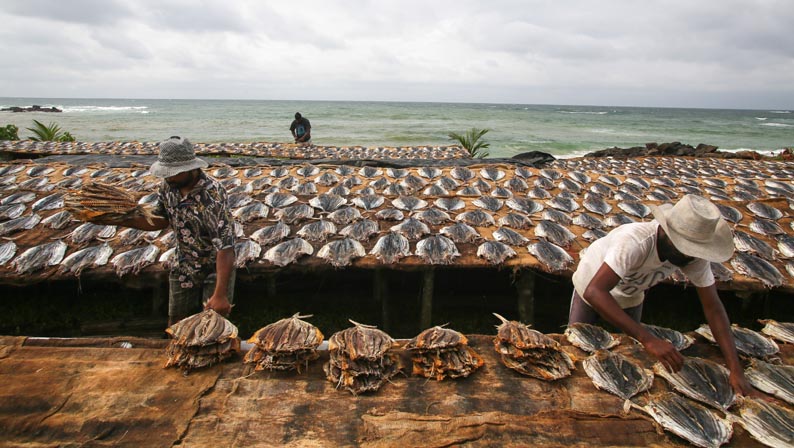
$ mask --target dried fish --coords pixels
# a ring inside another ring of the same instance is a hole
[[[666,392],[652,396],[646,405],[638,408],[649,414],[663,428],[685,439],[694,445],[705,448],[717,448],[729,441],[733,432],[730,422],[721,418],[713,411],[671,392]]]
[[[774,260],[776,252],[769,244],[757,238],[739,230],[735,230],[733,239],[737,251],[753,254],[756,254],[767,260]]]
[[[651,214],[651,209],[645,205],[641,203],[637,202],[620,202],[617,204],[619,208],[629,214],[643,219]]]
[[[442,235],[433,235],[418,242],[416,246],[416,254],[422,258],[427,262],[431,264],[448,264],[452,263],[454,258],[459,257],[460,253],[452,240]]]
[[[430,228],[422,222],[414,218],[408,218],[399,224],[391,227],[392,231],[398,232],[406,236],[410,240],[414,240],[418,239],[424,235],[431,233]]]
[[[431,225],[439,225],[453,220],[446,212],[434,208],[430,208],[430,209],[414,212],[411,216],[421,221]]]
[[[495,222],[493,216],[488,213],[481,210],[473,210],[471,211],[464,212],[455,217],[456,221],[463,222],[475,227],[494,226]]]
[[[441,170],[435,167],[430,167],[424,166],[426,167],[420,167],[417,171],[419,176],[431,179],[438,177],[442,174]]]
[[[779,210],[767,204],[760,202],[751,202],[747,204],[747,209],[752,213],[758,217],[771,220],[777,220],[783,217],[783,213]]]
[[[266,218],[269,212],[269,208],[263,203],[259,201],[255,201],[245,206],[232,211],[233,216],[243,223],[251,221],[255,219]]]
[[[239,268],[243,268],[248,262],[256,260],[259,258],[261,251],[261,246],[254,241],[247,239],[236,242],[234,247],[235,257],[235,267]]]
[[[99,225],[91,223],[84,223],[76,228],[68,235],[72,242],[79,245],[90,241],[96,238],[103,239],[109,239],[116,235],[116,226],[111,226]]]
[[[304,227],[297,231],[297,235],[298,235],[309,241],[324,241],[330,236],[336,234],[337,230],[336,226],[332,222],[321,219],[321,220],[307,224]]]
[[[106,243],[101,245],[84,248],[73,253],[62,260],[59,267],[59,273],[71,273],[78,277],[81,274],[82,270],[90,266],[102,266],[106,265],[114,250]]]
[[[492,264],[497,265],[502,263],[509,258],[515,257],[517,254],[512,248],[502,242],[494,241],[486,241],[479,246],[476,253],[478,257],[483,258]]]
[[[263,246],[267,246],[280,241],[287,237],[290,233],[290,227],[285,224],[281,221],[277,221],[274,225],[261,228],[251,234],[250,238]]]
[[[557,180],[561,178],[562,174],[558,171],[551,169],[541,169],[539,173],[541,176],[547,179],[552,180]]]
[[[404,214],[399,210],[392,208],[378,211],[375,215],[378,220],[391,221],[402,221],[404,218]]]
[[[89,183],[76,193],[67,195],[64,199],[66,210],[71,212],[78,219],[85,221],[100,220],[105,224],[112,223],[124,222],[131,218],[143,217],[147,222],[152,223],[155,216],[150,208],[139,204],[134,196],[120,188],[110,185],[95,183]]]
[[[17,248],[16,244],[12,241],[8,241],[0,245],[0,266],[2,266],[8,261],[16,254]]]
[[[156,261],[160,250],[157,246],[150,244],[148,246],[134,249],[118,254],[109,261],[114,265],[117,275],[120,277],[128,273],[136,275],[144,268]]]
[[[794,258],[794,236],[785,236],[778,239],[778,249],[781,257],[786,258]]]
[[[526,179],[527,179],[534,176],[535,174],[529,168],[522,166],[517,166],[515,170],[515,174],[520,177]]]
[[[308,205],[304,204],[299,204],[287,207],[286,207],[276,211],[274,216],[278,219],[283,221],[288,224],[291,224],[303,219],[311,218],[314,214],[314,209]]]
[[[482,238],[480,235],[474,228],[463,222],[459,222],[453,225],[445,227],[440,230],[440,234],[447,236],[456,243],[473,243]]]
[[[775,287],[783,284],[783,276],[777,268],[767,261],[754,255],[741,252],[737,252],[731,262],[734,269],[743,275],[760,280],[768,287]]]
[[[752,359],[749,366],[745,371],[745,375],[753,386],[764,392],[774,396],[791,404],[794,404],[794,366],[784,365],[776,365],[764,362],[756,359]]]
[[[293,262],[302,255],[312,255],[314,251],[313,247],[308,242],[301,238],[297,237],[281,243],[271,248],[264,254],[263,258],[278,266],[285,266]]]
[[[454,211],[459,210],[465,208],[465,202],[458,198],[439,198],[434,201],[434,204],[438,207],[446,211]]]
[[[736,348],[739,353],[749,357],[764,358],[778,353],[779,349],[778,345],[773,341],[765,337],[760,333],[735,325],[730,326]],[[715,339],[708,324],[704,324],[695,330],[699,334],[711,342],[716,343]]]
[[[302,316],[297,313],[290,318],[282,319],[266,326],[257,331],[248,341],[254,346],[246,355],[244,361],[248,363],[256,364],[256,370],[299,370],[313,360],[318,359],[317,349],[323,340],[323,334],[318,328],[302,319],[313,317],[310,315]]]
[[[346,238],[341,240],[336,240],[328,243],[318,251],[317,256],[326,260],[336,267],[349,266],[353,258],[360,258],[366,256],[366,251],[360,242],[350,238]]]
[[[347,176],[353,173],[353,168],[349,166],[345,165],[341,165],[336,168],[335,172],[340,175],[345,176]]]
[[[359,174],[362,176],[366,178],[373,178],[377,176],[379,176],[383,174],[382,170],[378,168],[369,166],[364,166],[359,170]]]
[[[600,229],[590,229],[582,234],[582,237],[586,240],[592,242],[602,238],[608,233]]]
[[[449,191],[438,185],[434,184],[428,187],[423,191],[423,195],[428,196],[445,196],[449,195]]]
[[[292,204],[298,200],[298,198],[292,194],[280,192],[274,192],[269,194],[265,197],[264,202],[265,204],[273,208],[278,208],[278,209],[286,207]]]
[[[408,239],[399,233],[392,231],[381,237],[370,252],[370,254],[374,255],[383,263],[391,264],[396,262],[403,257],[410,256],[409,243]]]
[[[200,313],[187,317],[165,330],[172,338],[166,350],[168,358],[164,367],[174,366],[180,368],[186,375],[190,370],[212,365],[222,361],[232,356],[239,351],[240,345],[237,328],[229,321],[213,310],[207,310]]]
[[[20,203],[16,203],[14,204],[0,205],[0,220],[9,220],[19,218],[26,209],[26,204]]]
[[[397,209],[409,211],[419,210],[424,208],[427,206],[427,202],[421,199],[411,196],[400,196],[392,201],[392,203]]]
[[[530,243],[527,250],[543,265],[552,272],[557,272],[562,271],[571,266],[574,262],[573,258],[562,248],[554,244],[541,239],[536,243]]]
[[[688,397],[725,412],[733,405],[737,398],[730,382],[730,372],[723,366],[712,361],[699,358],[685,357],[682,369],[672,374],[665,366],[658,362],[654,364],[653,369],[654,373],[663,378],[677,391]]]
[[[450,175],[454,178],[462,182],[466,182],[474,178],[475,174],[469,169],[465,167],[458,166],[453,168],[450,172]]]
[[[604,220],[605,227],[617,227],[622,225],[637,222],[629,217],[623,214],[616,214],[610,216]]]
[[[68,246],[59,240],[53,242],[39,245],[27,249],[13,260],[10,266],[19,274],[26,274],[43,268],[47,266],[57,265],[62,261]]]
[[[343,197],[331,194],[321,194],[313,198],[309,201],[309,205],[322,211],[328,213],[332,212],[336,210],[347,203],[347,200]]]
[[[527,194],[528,197],[534,199],[546,199],[551,197],[550,193],[544,189],[536,186],[530,189]]]
[[[561,197],[559,195],[547,201],[546,200],[546,204],[558,210],[566,212],[572,212],[578,209],[579,205],[573,199]]]
[[[784,448],[791,447],[794,440],[794,412],[784,407],[757,399],[744,399],[740,411],[740,416],[730,418],[743,426],[752,437],[767,446],[777,448]]]
[[[0,223],[0,236],[7,235],[22,230],[28,230],[32,228],[41,221],[41,217],[36,213],[30,215],[24,216]]]
[[[504,202],[496,198],[485,196],[481,196],[472,202],[474,205],[489,211],[492,212],[496,212],[500,210],[503,206]]]
[[[518,193],[527,191],[530,188],[526,181],[519,177],[513,177],[504,183],[504,187],[514,192]]]
[[[352,203],[356,206],[365,210],[371,210],[375,209],[379,207],[383,204],[385,200],[382,196],[374,195],[364,195],[352,199]]]
[[[595,217],[584,212],[582,212],[575,216],[572,221],[573,224],[582,227],[590,229],[601,229],[604,225],[603,221]]]
[[[118,233],[118,240],[121,245],[133,245],[142,240],[149,242],[153,242],[159,235],[161,231],[160,230],[152,231],[146,231],[132,228],[128,228]]]
[[[356,209],[352,207],[343,207],[331,213],[327,217],[330,221],[336,224],[341,225],[345,225],[350,223],[361,218],[362,216],[360,212]]]
[[[614,337],[608,332],[601,327],[585,323],[573,323],[566,328],[564,334],[570,343],[583,350],[592,353],[601,350],[608,350],[620,344],[620,340]]]
[[[399,185],[406,189],[408,191],[416,191],[426,186],[428,182],[417,176],[410,174],[400,180]]]
[[[351,321],[355,326],[336,333],[329,338],[329,362],[324,365],[324,370],[329,381],[335,384],[337,388],[343,387],[355,395],[360,393],[377,391],[384,383],[399,372],[399,364],[395,355],[389,351],[397,344],[389,335],[373,326],[365,325]]]
[[[456,193],[457,196],[468,197],[478,197],[482,195],[482,192],[478,188],[471,186],[466,186],[460,190]]]
[[[769,236],[774,237],[778,235],[783,235],[786,233],[780,225],[773,221],[766,220],[762,219],[755,219],[751,221],[749,226],[750,230],[761,235]]]
[[[679,351],[681,351],[691,346],[694,342],[694,338],[688,335],[685,335],[678,331],[668,328],[646,324],[642,324],[643,327],[654,336],[669,342]]]
[[[727,282],[732,280],[733,276],[733,272],[722,264],[723,263],[710,262],[710,266],[714,277],[716,281],[723,282]]]
[[[539,212],[543,210],[543,206],[537,202],[530,199],[514,197],[507,200],[506,205],[510,208],[528,215]]]
[[[440,381],[447,377],[453,378],[466,377],[484,364],[483,360],[468,344],[466,337],[457,331],[437,326],[422,332],[406,344],[405,348],[412,354],[413,374]]]
[[[541,215],[541,219],[555,223],[564,226],[569,226],[572,222],[572,217],[566,213],[558,210],[552,209],[545,209]]]
[[[61,208],[64,206],[64,193],[55,193],[38,200],[32,204],[31,209],[34,213],[35,212],[47,210],[51,210]]]
[[[547,381],[552,381],[570,376],[575,367],[573,360],[561,347],[556,341],[518,321],[509,321],[503,317],[494,313],[502,322],[497,328],[497,335],[494,339],[495,350],[500,354],[502,362],[508,367],[528,376]]]
[[[512,246],[521,246],[526,245],[529,241],[527,238],[515,231],[504,227],[500,227],[497,231],[493,232],[493,236],[497,241],[505,243]]]
[[[391,177],[397,179],[397,178],[401,178],[407,176],[409,172],[405,169],[393,168],[387,168],[386,170],[386,174]]]
[[[591,379],[597,389],[605,390],[625,400],[624,410],[629,411],[631,404],[628,399],[639,393],[648,390],[652,385],[654,376],[652,372],[634,363],[622,354],[605,351],[599,351],[581,362],[585,372]]]
[[[168,269],[172,269],[177,266],[176,252],[176,248],[172,247],[166,251],[161,254],[158,260],[163,266],[164,268]]]
[[[366,241],[373,235],[378,233],[379,229],[378,223],[369,219],[364,219],[351,224],[339,231],[340,235],[360,241]]]
[[[794,323],[788,322],[780,322],[770,319],[763,320],[759,320],[759,322],[765,325],[761,330],[761,332],[783,342],[794,343]]]
[[[498,224],[502,226],[508,227],[521,230],[527,229],[534,225],[530,219],[526,215],[519,213],[514,213],[512,212],[499,219]]]
[[[559,246],[565,247],[571,244],[575,240],[576,236],[568,229],[554,222],[546,220],[541,220],[535,228],[534,230],[535,236],[546,240]]]

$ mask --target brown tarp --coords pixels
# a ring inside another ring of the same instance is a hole
[[[502,365],[493,349],[492,336],[472,335],[470,341],[486,363],[468,379],[437,381],[399,375],[374,394],[355,396],[336,388],[322,374],[322,363],[327,360],[327,351],[304,372],[257,372],[238,359],[184,376],[175,369],[162,369],[163,349],[136,347],[164,345],[164,341],[146,343],[134,339],[54,341],[58,346],[46,346],[46,341],[0,337],[0,370],[4,385],[0,394],[0,443],[9,446],[85,445],[90,446],[373,446],[452,446],[464,444],[479,446],[688,446],[682,439],[658,430],[649,417],[635,410],[624,416],[621,399],[595,388],[578,361],[573,377],[551,383],[522,376]],[[616,350],[650,368],[652,362],[640,347],[625,337]],[[700,340],[683,354],[721,361],[718,348]],[[739,425],[729,446],[759,446]],[[790,365],[794,359],[794,346],[781,346],[781,360]],[[586,355],[562,339],[565,349],[580,361]],[[652,392],[667,390],[665,381],[656,377]],[[125,341],[132,342],[133,349],[113,348]],[[403,350],[397,350],[404,362],[409,362]]]

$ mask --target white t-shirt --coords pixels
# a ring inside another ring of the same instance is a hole
[[[604,262],[620,277],[620,281],[610,292],[622,308],[635,307],[643,302],[645,290],[672,275],[678,267],[667,261],[663,262],[659,259],[657,251],[657,231],[659,224],[656,220],[649,222],[627,224],[616,228],[606,236],[596,241],[580,253],[581,258],[573,277],[573,283],[576,291],[582,298],[587,287]],[[709,261],[702,259],[696,259],[681,270],[692,284],[698,287],[706,287],[715,284]]]

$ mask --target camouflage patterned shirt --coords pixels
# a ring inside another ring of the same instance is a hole
[[[179,189],[170,187],[165,181],[160,185],[158,214],[165,217],[169,220],[176,242],[176,262],[171,274],[177,276],[183,288],[191,288],[207,275],[215,271],[216,254],[220,250],[234,246],[235,242],[234,226],[228,203],[226,190],[214,179],[201,172],[199,180],[192,190],[183,198]]]

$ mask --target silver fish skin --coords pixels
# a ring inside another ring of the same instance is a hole
[[[397,225],[391,227],[390,230],[397,232],[402,234],[410,240],[416,240],[427,234],[431,234],[430,228],[425,224],[415,218],[410,218],[410,217]]]
[[[562,175],[559,171],[552,169],[541,169],[539,173],[541,177],[551,180],[556,180],[561,179]]]
[[[19,193],[14,193],[1,199],[0,200],[0,205],[4,205],[22,203],[27,203],[32,201],[36,198],[36,194],[32,192],[17,192]]]
[[[794,236],[785,236],[778,239],[778,249],[781,257],[786,258],[794,258]]]
[[[145,239],[150,242],[156,239],[160,232],[159,230],[150,232],[142,230],[132,228],[128,228],[118,233],[118,240],[121,245],[133,245],[137,243],[141,240]]]
[[[500,210],[503,206],[504,202],[496,198],[487,196],[482,196],[482,197],[475,199],[472,203],[476,206],[491,212],[496,212]]]
[[[281,192],[272,192],[267,195],[264,200],[265,204],[273,208],[283,208],[288,206],[292,204],[298,200],[298,198],[292,194]]]
[[[449,195],[449,191],[439,185],[433,184],[426,188],[423,192],[423,196],[445,196]]]
[[[541,220],[534,229],[535,236],[546,240],[559,246],[565,247],[570,245],[577,237],[568,229],[554,222],[546,220]]]
[[[564,333],[569,342],[573,345],[585,351],[592,353],[601,350],[608,350],[620,344],[620,340],[612,336],[609,332],[598,326],[585,323],[576,323],[568,325]]]
[[[586,197],[582,204],[585,209],[589,211],[600,215],[605,216],[612,210],[612,206],[607,203],[601,198],[596,197],[591,195],[591,196]]]
[[[576,215],[572,220],[572,224],[589,229],[599,229],[604,227],[604,224],[602,220],[595,217],[584,212],[583,212]]]
[[[694,338],[688,335],[683,334],[680,332],[672,329],[646,324],[642,324],[643,327],[653,335],[658,338],[665,340],[673,344],[678,351],[682,351],[691,346],[694,342]]]
[[[507,244],[511,246],[521,246],[526,245],[529,241],[526,237],[515,231],[505,227],[501,227],[493,233],[493,237],[499,242]]]
[[[410,174],[400,180],[398,184],[399,185],[408,191],[416,191],[427,186],[428,182],[421,178],[412,174]]]
[[[466,182],[469,180],[473,179],[475,175],[473,171],[465,167],[455,167],[450,171],[450,175],[454,178],[462,182]]]
[[[318,251],[317,256],[324,259],[335,267],[341,267],[350,265],[352,260],[356,258],[360,258],[366,256],[366,251],[361,243],[351,238],[346,238],[341,240],[337,240],[330,242],[325,245]]]
[[[559,196],[558,196],[546,201],[547,205],[561,211],[570,213],[576,210],[580,207],[578,203],[572,199]]]
[[[119,277],[123,276],[129,273],[136,275],[145,267],[155,262],[160,251],[158,247],[154,245],[147,245],[149,246],[134,249],[118,254],[109,261],[114,265],[116,272]]]
[[[332,222],[321,219],[321,220],[307,224],[304,227],[297,231],[297,235],[309,241],[325,241],[330,236],[336,234],[337,230],[336,226]]]
[[[534,243],[530,243],[527,247],[530,254],[537,258],[543,266],[553,272],[557,272],[562,271],[571,266],[574,262],[573,258],[562,248],[554,244],[543,240]]]
[[[444,176],[437,180],[434,184],[446,190],[452,190],[459,187],[460,183],[449,177]]]
[[[494,181],[498,181],[505,177],[505,172],[494,167],[485,167],[480,170],[480,174],[483,178]]]
[[[477,179],[471,183],[470,186],[480,191],[485,192],[490,192],[492,188],[491,184],[482,179]]]
[[[730,282],[733,278],[733,272],[722,264],[723,263],[710,262],[710,266],[714,277],[716,281],[723,282]]]
[[[24,216],[0,223],[0,236],[7,235],[22,230],[28,230],[34,227],[41,221],[41,217],[37,214],[35,214]]]
[[[364,166],[366,167],[362,167],[359,171],[359,175],[360,175],[366,178],[373,178],[377,176],[379,176],[383,174],[382,170],[378,168],[369,166]]]
[[[421,221],[431,225],[440,225],[446,222],[452,221],[450,215],[445,212],[435,208],[431,208],[426,210],[415,211],[411,216]]]
[[[737,397],[730,383],[730,372],[724,366],[708,360],[699,358],[685,357],[682,369],[674,373],[669,372],[667,368],[659,362],[655,363],[653,367],[654,373],[663,378],[677,391],[690,398],[725,412],[736,402]]]
[[[780,225],[773,221],[766,220],[762,219],[755,219],[751,221],[749,226],[750,230],[761,235],[775,237],[778,235],[785,235],[786,233]]]
[[[760,333],[733,324],[731,328],[736,348],[739,353],[749,357],[760,358],[764,358],[775,354],[779,352],[779,347],[775,342],[765,337]],[[708,324],[704,324],[695,330],[699,334],[712,343],[717,343]]]
[[[313,176],[319,173],[319,168],[313,165],[309,164],[308,164],[301,167],[296,170],[296,174],[303,177],[308,177]]]
[[[290,227],[281,221],[277,221],[274,225],[261,228],[251,234],[250,238],[263,246],[268,246],[274,243],[281,241],[289,235],[291,230]]]
[[[529,186],[526,181],[525,181],[519,177],[514,177],[503,183],[504,187],[516,193],[521,193],[527,191],[529,188]]]
[[[38,200],[32,204],[31,209],[34,212],[63,208],[64,204],[64,193],[55,193]]]
[[[754,255],[741,252],[737,252],[731,262],[731,264],[736,271],[743,275],[760,280],[766,286],[770,288],[779,286],[783,284],[783,277],[776,267],[764,259]]]
[[[445,227],[440,230],[440,234],[446,236],[456,243],[474,243],[482,238],[480,235],[474,228],[463,222],[459,222],[453,225]]]
[[[339,231],[340,235],[360,241],[366,241],[373,235],[378,233],[379,229],[378,223],[369,219],[363,219],[347,226]]]
[[[346,199],[340,196],[331,194],[321,194],[309,200],[309,205],[324,212],[328,213],[332,212],[336,210],[347,203]]]
[[[423,209],[427,206],[427,202],[421,199],[411,196],[400,196],[392,201],[392,204],[398,209],[406,211],[411,211]]]
[[[7,242],[0,244],[0,266],[4,265],[8,261],[16,254],[17,248],[16,244],[12,241],[7,241]]]
[[[297,237],[281,243],[273,247],[266,251],[263,257],[264,258],[274,264],[282,267],[294,262],[297,258],[303,255],[312,255],[314,251],[313,247],[308,242],[301,238]]]
[[[106,265],[114,250],[106,243],[101,245],[89,247],[79,250],[64,258],[60,264],[59,269],[59,273],[71,273],[76,276],[80,276],[81,272],[86,268],[90,266],[102,266]]]
[[[610,228],[617,227],[621,225],[637,222],[629,217],[623,214],[614,214],[605,219],[604,222],[605,226]]]
[[[794,405],[794,366],[770,364],[756,359],[752,359],[749,367],[745,369],[745,376],[753,386],[762,391]]]
[[[404,215],[402,211],[392,208],[381,210],[374,215],[378,220],[389,221],[401,221],[404,219]]]
[[[458,198],[439,198],[434,201],[434,205],[443,210],[448,211],[454,211],[462,209],[466,206],[465,202]]]
[[[598,229],[590,229],[581,235],[586,240],[592,242],[604,237],[608,234],[604,230]]]
[[[605,390],[627,401],[638,393],[648,390],[653,385],[653,373],[636,364],[621,354],[604,351],[599,351],[584,360],[582,364],[585,372],[591,379],[597,389]]]
[[[562,211],[550,208],[543,210],[541,215],[541,219],[552,222],[558,224],[562,226],[567,226],[571,224],[573,220],[570,215]]]
[[[269,208],[263,203],[259,201],[255,201],[245,206],[234,210],[233,209],[232,215],[242,222],[247,222],[261,218],[266,218],[269,212]]]
[[[12,204],[0,205],[0,220],[8,220],[15,219],[21,216],[26,209],[26,205],[21,203]]]
[[[239,268],[243,268],[248,262],[256,260],[259,258],[261,251],[261,246],[254,241],[247,239],[236,242],[234,247],[235,257],[235,267]]]
[[[535,176],[535,173],[530,170],[529,168],[522,166],[518,166],[515,170],[515,174],[520,177],[524,179],[527,179],[531,177]]]
[[[539,212],[543,210],[543,206],[541,204],[530,199],[514,197],[507,200],[505,203],[508,207],[516,211],[529,215]]]
[[[651,214],[651,209],[645,205],[641,203],[637,202],[619,202],[617,206],[630,215],[638,217],[642,219],[646,217]]]
[[[23,274],[35,271],[43,268],[47,266],[57,265],[62,261],[68,246],[58,239],[57,241],[32,247],[28,249],[18,256],[11,262],[11,266],[19,274]]]
[[[339,165],[335,170],[336,173],[342,176],[347,176],[353,173],[354,171],[352,167],[345,165]]]
[[[283,221],[288,224],[291,224],[303,219],[311,218],[314,214],[314,208],[306,204],[298,204],[277,210],[275,213],[276,218]]]
[[[236,193],[228,195],[228,204],[230,209],[234,209],[242,207],[247,205],[253,201],[252,196],[246,193]]]
[[[76,228],[68,235],[72,242],[79,245],[89,242],[96,238],[105,239],[112,238],[116,233],[116,226],[111,226],[99,225],[91,223],[84,223]]]
[[[549,192],[542,188],[536,186],[529,189],[527,196],[533,199],[546,199],[551,197],[551,194]]]
[[[706,448],[717,448],[726,443],[731,439],[733,432],[730,422],[721,418],[713,411],[671,392],[665,392],[651,397],[648,403],[640,408],[651,416],[660,426],[699,447]]]
[[[418,242],[416,246],[416,254],[422,258],[427,262],[431,264],[449,264],[453,262],[454,258],[459,257],[460,253],[452,240],[442,235],[433,235]]]
[[[381,237],[376,243],[370,253],[383,262],[388,264],[392,264],[404,257],[410,256],[409,243],[408,239],[399,233],[392,231]]]
[[[783,217],[783,215],[781,211],[767,204],[760,202],[751,202],[747,204],[747,209],[756,216],[762,218],[776,221],[777,220]]]
[[[495,226],[495,221],[492,215],[488,213],[481,210],[470,210],[472,211],[463,212],[456,216],[456,221],[463,222],[475,227]]]
[[[759,322],[765,325],[761,330],[762,333],[772,337],[780,341],[794,344],[794,323],[790,322],[780,322],[770,319],[759,320]]]
[[[304,196],[316,194],[318,190],[315,183],[311,182],[307,182],[305,183],[301,183],[294,186],[291,191],[298,195],[304,195]]]
[[[500,226],[509,227],[515,229],[523,230],[528,229],[534,225],[530,218],[523,214],[519,213],[515,213],[511,212],[499,219],[498,223]]]
[[[738,422],[755,439],[767,446],[775,448],[791,448],[794,431],[794,411],[760,399],[744,399],[738,418],[731,416],[731,420]]]
[[[493,265],[497,265],[502,263],[509,258],[515,257],[517,254],[512,248],[502,242],[494,241],[487,241],[478,246],[476,254],[478,257],[483,258]]]
[[[336,224],[341,225],[346,225],[361,218],[362,216],[360,212],[356,209],[350,206],[346,206],[338,209],[335,211],[327,215],[328,220]]]
[[[375,195],[364,195],[355,198],[351,201],[354,205],[365,210],[371,210],[375,209],[379,207],[385,202],[385,198],[381,196]]]
[[[482,196],[482,192],[477,188],[472,186],[465,186],[465,187],[461,189],[457,192],[456,193],[457,196],[466,197],[478,197]]]
[[[766,242],[744,232],[735,229],[733,239],[737,251],[752,254],[756,254],[767,260],[774,260],[777,252]]]
[[[315,182],[319,185],[331,187],[329,186],[339,183],[340,180],[338,176],[331,172],[327,171],[315,178]]]
[[[442,172],[441,170],[435,167],[420,167],[417,171],[418,175],[425,178],[432,179],[441,176]]]
[[[406,176],[409,174],[408,170],[404,169],[394,168],[387,168],[386,170],[386,174],[391,177],[396,179],[397,178],[401,178]]]

